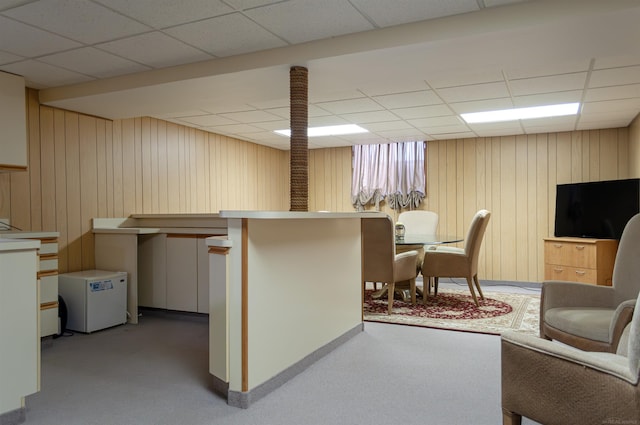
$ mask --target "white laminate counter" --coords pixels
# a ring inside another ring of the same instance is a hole
[[[0,231],[0,238],[17,239],[40,239],[59,238],[59,232],[43,231],[24,231],[11,230],[7,231]]]

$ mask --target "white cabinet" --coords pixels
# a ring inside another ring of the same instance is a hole
[[[0,324],[0,375],[2,382],[0,386],[0,419],[2,414],[24,409],[24,397],[38,391],[39,379],[40,340],[38,336],[37,261],[37,249],[39,245],[37,241],[13,239],[2,239],[0,244]]]
[[[197,268],[197,237],[194,235],[167,235],[167,266],[166,270],[167,280],[167,309],[193,312],[197,311],[197,289],[198,285]]]
[[[206,235],[182,234],[154,234],[150,235],[139,235],[138,240],[138,306],[191,312],[208,313],[209,295],[209,283],[208,248],[205,243]]]
[[[0,172],[25,171],[27,168],[27,142],[26,119],[26,99],[24,78],[16,75],[0,72],[0,130]]]

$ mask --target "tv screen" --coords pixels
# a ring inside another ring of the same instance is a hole
[[[620,239],[623,230],[629,219],[640,211],[640,179],[617,180],[583,183],[561,184],[557,185],[555,224],[555,237],[583,237],[609,239]]]

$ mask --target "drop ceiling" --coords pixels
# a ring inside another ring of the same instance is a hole
[[[370,132],[348,136],[309,138],[310,149],[358,144],[528,134],[627,126],[640,111],[640,0],[213,0],[0,0],[0,70],[24,76],[29,87],[40,89],[40,101],[45,104],[112,119],[149,116],[281,149],[289,149],[289,139],[272,132],[289,127],[289,68],[295,64],[309,69],[309,126],[318,126],[356,123]],[[578,116],[487,124],[465,124],[460,113],[580,101],[582,105]]]

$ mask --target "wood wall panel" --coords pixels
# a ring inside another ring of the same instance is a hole
[[[29,93],[28,111],[30,167],[28,172],[0,175],[0,213],[25,230],[55,230],[60,232],[60,272],[93,268],[93,239],[89,226],[93,217],[124,217],[134,213],[203,213],[234,209],[289,210],[289,152],[265,147],[151,118],[138,118],[112,121],[38,105],[33,94]],[[539,281],[542,277],[542,238],[553,234],[556,183],[636,177],[640,161],[635,158],[629,160],[630,152],[640,152],[637,126],[631,129],[613,129],[427,142],[426,159],[427,196],[422,208],[437,211],[440,216],[440,231],[464,236],[473,213],[481,208],[490,209],[492,216],[481,251],[480,269],[481,279]],[[309,156],[309,210],[353,211],[350,199],[351,173],[351,147],[311,150]],[[395,219],[398,213],[383,203],[381,208]]]
[[[91,220],[95,217],[125,217],[134,213],[214,213],[224,209],[288,210],[288,152],[281,151],[147,117],[113,121],[39,105],[36,92],[29,89],[27,102],[29,163],[28,172],[0,174],[0,216],[9,218],[12,224],[26,230],[59,231],[59,269],[60,273],[95,268]]]

